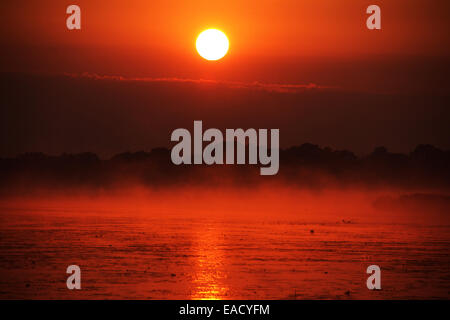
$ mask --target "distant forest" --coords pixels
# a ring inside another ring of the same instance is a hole
[[[136,184],[152,187],[201,185],[216,186],[248,186],[278,182],[294,186],[318,188],[330,186],[398,187],[409,188],[433,188],[448,189],[450,185],[450,151],[441,150],[431,145],[419,145],[409,154],[390,153],[385,147],[378,147],[367,156],[359,157],[349,151],[324,148],[309,143],[280,151],[280,170],[276,176],[260,176],[259,171],[260,165],[174,165],[170,158],[170,150],[163,148],[156,148],[148,152],[129,152],[118,154],[109,159],[100,159],[95,153],[66,154],[52,156],[41,153],[26,153],[13,158],[0,158],[0,193],[5,194],[12,192],[31,191],[38,188],[99,188],[103,189],[126,186]]]

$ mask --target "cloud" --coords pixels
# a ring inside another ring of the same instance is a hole
[[[285,93],[294,93],[309,90],[337,89],[337,87],[329,86],[324,86],[313,83],[303,84],[289,84],[265,83],[257,81],[251,82],[226,81],[203,79],[189,79],[172,77],[170,78],[160,78],[138,77],[127,77],[111,75],[101,75],[94,73],[85,72],[80,74],[74,73],[64,73],[64,75],[73,78],[83,78],[95,80],[128,81],[127,82],[172,83],[188,83],[206,85],[215,85],[238,89],[252,89],[270,92]]]
[[[170,135],[175,128],[192,128],[193,120],[202,120],[206,128],[276,128],[280,130],[280,145],[284,148],[308,141],[340,149],[350,149],[359,154],[370,152],[376,145],[384,145],[391,150],[405,152],[420,142],[430,143],[446,149],[450,145],[448,96],[428,95],[379,94],[363,92],[351,92],[341,88],[334,90],[315,85],[234,82],[172,78],[131,78],[84,74],[0,73],[0,81],[5,89],[2,97],[3,103],[0,119],[0,157],[27,152],[40,151],[50,154],[75,153],[90,151],[105,157],[124,151],[146,150],[158,146],[169,147]]]

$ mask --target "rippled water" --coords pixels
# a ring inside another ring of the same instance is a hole
[[[15,209],[3,209],[0,215],[0,298],[93,299],[308,299],[369,299],[450,298],[450,227],[445,225],[434,225],[355,222],[329,219],[311,222],[293,218],[267,217],[263,220],[240,218],[209,217],[185,218],[170,215],[154,217],[151,212],[143,215],[98,213],[94,211],[81,213],[64,209],[26,211]],[[366,286],[366,267],[372,264],[380,265],[382,272],[382,291],[369,291]],[[80,265],[82,273],[82,290],[67,290],[66,285],[66,267],[72,264]]]

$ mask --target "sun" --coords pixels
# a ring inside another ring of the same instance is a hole
[[[217,29],[208,29],[202,32],[201,32],[196,41],[196,49],[200,56],[207,60],[213,61],[218,60],[222,58],[227,54],[229,47],[229,42],[227,36],[221,31]]]

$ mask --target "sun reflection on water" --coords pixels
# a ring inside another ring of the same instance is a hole
[[[191,294],[191,299],[198,300],[216,300],[227,299],[229,288],[224,282],[227,277],[224,267],[224,255],[221,249],[221,242],[220,244],[221,235],[220,230],[211,226],[206,226],[204,230],[199,230],[197,242],[194,251],[196,254],[194,270],[193,286]]]

